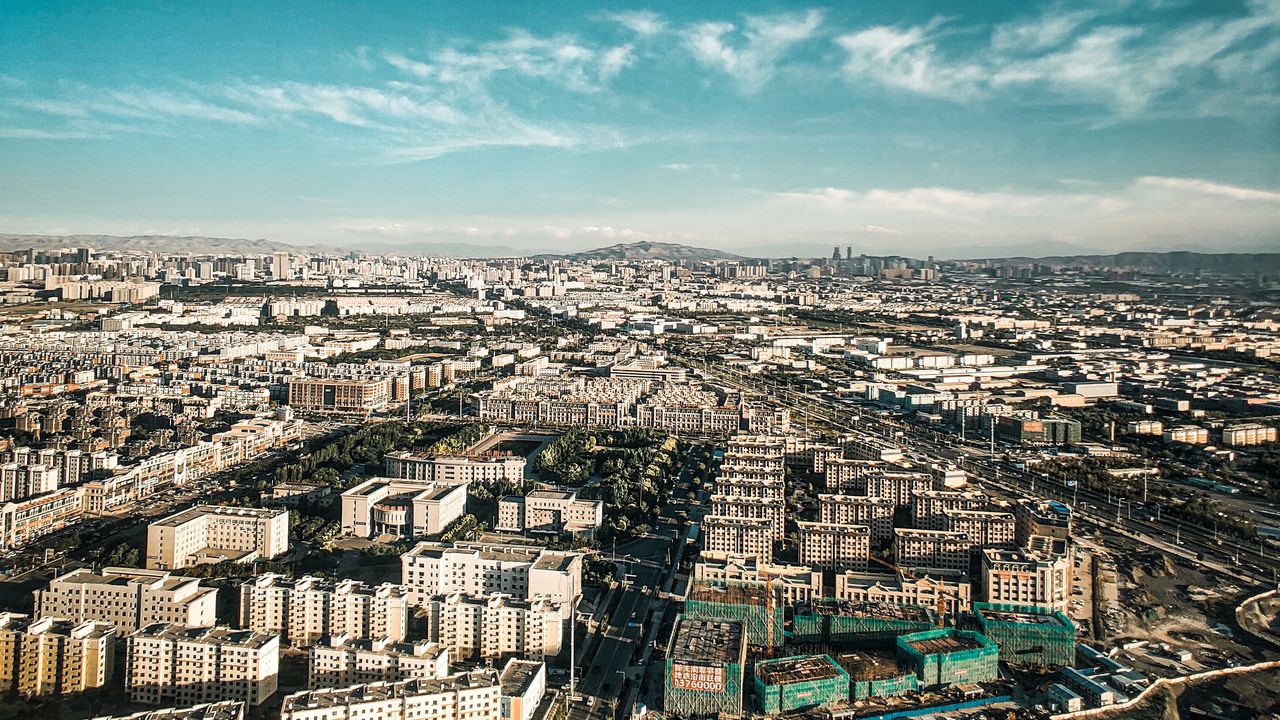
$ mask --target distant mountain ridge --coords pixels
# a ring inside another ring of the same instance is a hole
[[[564,257],[577,261],[610,260],[641,260],[645,259],[674,261],[679,260],[724,260],[745,259],[744,256],[738,255],[715,249],[698,247],[675,243],[641,241],[633,243],[621,243],[592,250],[564,255]]]
[[[1280,271],[1280,253],[1203,253],[1187,251],[1170,251],[1166,252],[1127,252],[1105,255],[1089,255],[989,258],[994,262],[1038,263],[1047,265],[1066,266],[1086,265],[1100,268],[1123,269],[1162,272],[1189,272],[1202,271],[1227,274],[1251,274],[1257,271],[1271,273]]]
[[[41,250],[52,250],[75,247],[91,247],[97,250],[202,254],[238,254],[253,255],[277,252],[309,252],[335,254],[345,252],[342,248],[327,246],[300,246],[262,239],[159,235],[119,236],[90,234],[64,235],[0,234],[0,251],[9,251],[30,249]]]

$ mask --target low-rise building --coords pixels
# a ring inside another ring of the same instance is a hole
[[[966,576],[936,577],[928,575],[919,576],[902,572],[891,574],[846,572],[835,575],[835,599],[861,603],[885,603],[894,605],[917,606],[933,609],[936,613],[953,617],[970,609],[972,603],[971,586]]]
[[[467,484],[451,484],[405,479],[373,477],[341,493],[342,534],[368,538],[386,534],[405,539],[409,539],[438,534],[466,512]]]
[[[533,490],[524,496],[510,495],[499,499],[497,530],[521,532],[578,533],[591,532],[602,526],[604,517],[602,501],[581,499],[575,490]]]

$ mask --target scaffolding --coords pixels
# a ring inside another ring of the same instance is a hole
[[[981,631],[999,646],[999,659],[1005,662],[1041,667],[1074,666],[1076,641],[1076,625],[1062,612],[1034,606],[993,603],[974,603],[973,610]]]
[[[743,682],[747,648],[743,624],[739,621],[691,619],[681,615],[676,618],[667,650],[664,680],[664,710],[668,716],[690,717],[720,714],[743,715]]]
[[[898,637],[896,642],[898,654],[905,664],[915,670],[920,686],[927,689],[979,683],[994,680],[998,675],[998,646],[981,633],[948,629],[937,629]]]
[[[841,654],[837,660],[850,676],[851,682],[850,700],[857,701],[873,698],[892,697],[917,691],[919,687],[918,678],[914,672],[902,668],[892,655],[858,652]]]
[[[848,647],[891,647],[898,636],[924,631],[935,627],[937,617],[929,608],[913,605],[902,605],[879,602],[853,602],[828,598],[797,604],[793,616],[793,636],[796,642],[830,644]]]
[[[783,587],[774,581],[726,580],[695,579],[691,584],[684,606],[684,616],[693,619],[741,621],[749,645],[771,649],[782,646],[784,639],[784,612]]]
[[[754,683],[758,707],[763,712],[770,715],[843,703],[849,699],[850,678],[846,671],[827,655],[802,655],[761,661],[756,664]]]

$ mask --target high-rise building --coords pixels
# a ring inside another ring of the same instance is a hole
[[[276,692],[278,684],[280,640],[278,635],[222,627],[191,629],[176,625],[157,624],[142,628],[128,637],[125,688],[132,702],[154,705],[191,705],[229,700],[241,701],[251,706],[261,705]]]
[[[48,617],[33,621],[29,616],[15,613],[0,613],[0,692],[13,692],[25,697],[55,696],[80,692],[105,686],[112,676],[116,631],[112,624],[88,621],[84,622]]]

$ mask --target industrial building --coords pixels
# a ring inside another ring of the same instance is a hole
[[[1006,604],[975,603],[974,614],[983,633],[998,645],[1000,661],[1044,667],[1073,665],[1075,656],[1076,630],[1075,624],[1060,611],[1052,611],[1033,606]]]
[[[718,714],[743,715],[743,684],[747,647],[743,622],[693,619],[681,615],[676,618],[667,650],[664,680],[664,710],[667,715],[688,716],[701,716]]]
[[[898,637],[896,642],[898,655],[903,664],[915,671],[921,688],[934,689],[992,681],[998,677],[998,646],[981,633],[948,629],[937,629]]]
[[[796,642],[844,645],[850,647],[890,647],[897,637],[930,629],[936,626],[937,617],[931,610],[919,606],[878,602],[852,602],[826,598],[796,605],[794,610],[793,635]]]
[[[754,686],[757,709],[771,716],[788,712],[843,703],[849,701],[850,677],[843,668],[827,655],[801,655],[761,661],[756,664],[754,672]]]

